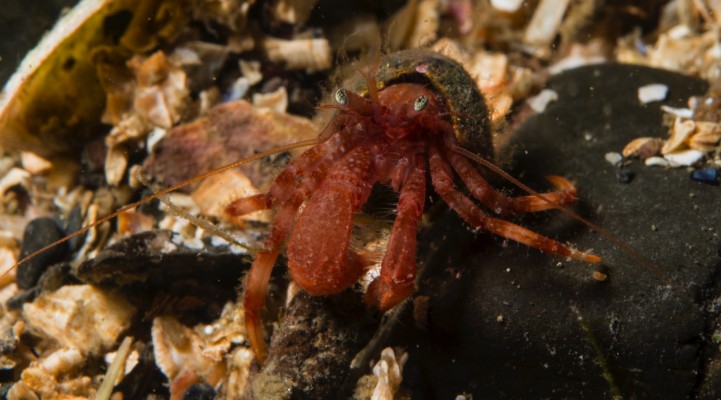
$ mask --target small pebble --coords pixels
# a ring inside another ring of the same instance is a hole
[[[619,183],[625,184],[629,184],[634,178],[636,174],[632,171],[628,170],[620,170],[616,172],[616,176]]]
[[[620,153],[616,152],[609,152],[605,154],[605,160],[614,166],[618,165],[623,159],[623,157]]]
[[[719,170],[712,168],[702,169],[696,170],[691,173],[691,179],[700,182],[717,186],[719,185]]]
[[[646,166],[670,166],[671,164],[668,160],[662,157],[650,157],[643,161]]]
[[[204,383],[192,385],[183,396],[183,400],[211,400],[215,399],[217,393],[211,385]]]
[[[593,271],[592,275],[595,280],[601,282],[605,281],[606,280],[608,276],[604,273],[599,271]]]
[[[663,84],[650,84],[638,88],[638,98],[644,105],[651,102],[664,100],[666,98],[668,91],[668,86]]]
[[[553,102],[558,100],[558,93],[552,90],[548,89],[543,89],[538,95],[528,99],[527,103],[535,112],[540,113],[544,112],[549,103]]]
[[[23,258],[42,248],[47,245],[56,241],[64,237],[65,233],[51,217],[44,217],[42,218],[37,218],[29,222],[24,232],[20,257]],[[16,284],[22,289],[28,289],[34,287],[42,274],[49,266],[62,260],[67,253],[68,245],[65,243],[53,247],[18,266],[17,271]]]

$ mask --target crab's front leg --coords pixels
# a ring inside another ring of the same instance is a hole
[[[497,235],[513,240],[528,246],[533,247],[547,253],[569,257],[582,261],[591,262],[600,262],[601,260],[598,256],[582,252],[564,245],[558,242],[523,227],[501,219],[491,217],[485,213],[470,200],[456,189],[450,167],[437,148],[431,147],[429,154],[429,160],[432,183],[434,189],[445,202],[462,218],[473,227],[486,230]]]
[[[266,355],[266,348],[260,318],[260,313],[265,303],[268,285],[273,267],[282,247],[284,241],[291,229],[295,215],[303,200],[301,196],[297,195],[285,202],[277,213],[271,227],[270,234],[264,244],[264,250],[256,254],[248,274],[244,296],[245,324],[250,344],[259,360],[263,362]]]
[[[558,205],[565,205],[572,204],[576,198],[576,188],[564,178],[557,176],[548,176],[547,179],[556,187],[556,191],[544,193],[540,197],[535,195],[516,197],[509,197],[497,191],[484,179],[482,175],[466,157],[449,149],[445,149],[444,155],[470,192],[470,194],[487,207],[498,214],[507,215],[522,213],[542,211],[558,207]]]
[[[351,233],[353,215],[366,203],[375,179],[371,154],[365,146],[358,146],[349,152],[331,168],[327,175],[299,216],[290,238],[288,246],[288,265],[292,280],[311,295],[326,295],[340,292],[356,282],[363,273],[364,264],[358,255],[348,249]]]
[[[284,202],[293,195],[300,190],[306,193],[312,191],[325,174],[332,163],[342,156],[346,149],[347,144],[344,135],[338,133],[322,143],[313,147],[294,159],[290,163],[274,180],[267,193],[263,193],[234,200],[226,208],[226,213],[232,216],[238,216],[275,207]]]
[[[413,291],[416,271],[416,242],[418,222],[422,215],[424,207],[426,183],[424,158],[418,156],[415,165],[402,185],[396,212],[396,217],[390,237],[387,251],[382,261],[380,275],[369,286],[365,298],[366,303],[375,305],[382,311],[388,310],[411,295]]]

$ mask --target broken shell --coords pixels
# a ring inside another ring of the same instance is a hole
[[[322,71],[330,68],[332,63],[330,45],[326,39],[308,39],[286,40],[272,38],[268,38],[263,41],[262,46],[268,57],[273,62],[284,63],[286,68],[290,70]]]
[[[225,212],[226,207],[233,201],[240,198],[254,195],[260,192],[245,175],[236,170],[231,170],[220,174],[215,175],[204,180],[196,190],[191,195],[193,200],[200,210],[203,215],[212,216],[223,218],[228,216]],[[251,220],[269,222],[268,213],[264,211],[257,211],[242,217],[243,220]]]
[[[696,124],[696,130],[691,136],[688,141],[688,144],[690,148],[705,152],[711,152],[719,148],[721,141],[721,125],[715,122],[697,121]]]
[[[317,1],[318,0],[273,0],[272,10],[274,17],[278,20],[290,24],[303,26],[310,16],[311,12]]]
[[[530,107],[537,113],[542,113],[546,109],[547,105],[554,101],[558,100],[558,93],[552,90],[548,89],[544,89],[537,95],[528,99],[527,102]]]
[[[385,25],[385,29],[390,48],[394,49],[409,48],[417,48],[426,46],[433,42],[436,38],[439,24],[439,9],[440,5],[438,0],[414,0],[409,2],[392,16]]]
[[[127,356],[123,361],[124,367],[123,373],[118,378],[118,380],[121,380],[123,375],[128,375],[140,362],[140,354],[137,350],[131,349]],[[106,354],[105,353],[104,360],[109,368],[115,360],[119,353],[122,349],[122,342],[120,347],[119,347],[118,351],[114,351]],[[125,354],[120,353],[121,357]],[[127,338],[124,340],[133,340]]]
[[[644,160],[644,164],[647,166],[661,166],[666,167],[671,166],[671,163],[666,159],[662,157],[654,156],[648,158]]]
[[[523,0],[491,0],[490,2],[492,6],[498,10],[506,12],[512,13],[518,10],[523,2]]]
[[[623,159],[622,155],[616,152],[607,152],[604,156],[605,160],[614,166],[620,164]]]
[[[64,347],[77,349],[84,354],[100,354],[113,346],[121,332],[128,328],[136,309],[126,301],[123,297],[105,292],[93,286],[87,285],[67,285],[54,292],[44,292],[31,303],[23,304],[23,315],[30,329],[37,334],[47,339],[57,341]]]
[[[225,351],[224,347],[210,346],[193,330],[183,325],[172,317],[157,317],[153,320],[152,331],[152,339],[156,364],[171,381],[182,378],[189,373],[197,375],[212,386],[216,385],[222,380],[226,373],[225,356]]]
[[[557,74],[561,72],[586,65],[598,64],[608,62],[609,59],[604,50],[605,42],[597,40],[590,40],[587,44],[573,43],[567,56],[559,60],[548,68],[548,71],[553,75]]]
[[[249,374],[252,362],[255,356],[251,349],[243,347],[236,347],[231,353],[228,358],[228,364],[229,372],[226,382],[223,386],[225,389],[225,398],[231,399],[242,398],[248,383]]]
[[[681,121],[681,118],[677,117],[672,128],[671,135],[664,145],[661,150],[662,154],[667,154],[684,147],[688,137],[695,129],[695,122],[692,120]]]
[[[626,145],[623,150],[622,153],[624,157],[629,158],[635,157],[644,160],[650,157],[661,155],[661,149],[665,143],[661,138],[646,137],[642,137],[633,140]]]
[[[30,178],[30,174],[28,171],[18,168],[14,167],[0,179],[0,200],[2,200],[6,191],[10,188],[16,185],[22,185],[27,187]]]
[[[690,166],[698,162],[704,157],[704,153],[697,150],[690,149],[666,154],[665,153],[664,158],[671,162],[672,166]]]
[[[280,114],[267,109],[258,109],[246,101],[240,100],[219,105],[211,109],[207,115],[190,123],[181,125],[171,130],[155,147],[155,152],[146,160],[145,167],[146,171],[165,185],[172,185],[219,167],[252,155],[257,151],[267,150],[282,144],[313,138],[318,134],[317,128],[307,119],[284,114]],[[260,187],[273,173],[267,169],[275,167],[264,163],[254,163],[239,168],[246,174],[256,187]]]
[[[373,373],[377,378],[377,383],[371,397],[372,400],[393,400],[395,395],[398,390],[402,380],[402,373],[403,367],[408,358],[407,352],[399,351],[397,355],[392,348],[385,348],[381,353],[381,358],[373,368]]]
[[[106,154],[105,169],[105,175],[107,183],[112,186],[117,186],[121,181],[125,173],[128,163],[128,153],[124,145],[117,145],[109,148]]]
[[[21,162],[24,169],[32,174],[39,174],[47,171],[53,167],[52,162],[32,152],[26,152],[21,152]]]
[[[288,106],[288,95],[285,87],[281,87],[273,92],[261,94],[262,93],[257,93],[253,94],[252,101],[254,105],[259,108],[268,108],[278,113],[285,113]]]
[[[243,76],[247,79],[248,84],[252,86],[262,81],[263,76],[261,70],[261,66],[260,62],[256,61],[249,61],[239,60],[239,66]]]
[[[667,113],[675,116],[679,118],[685,118],[689,119],[693,117],[694,111],[689,108],[678,108],[672,107],[665,105],[661,105],[661,110]]]
[[[608,279],[608,275],[606,273],[599,271],[593,271],[592,274],[593,278],[597,281],[602,282],[607,280]]]
[[[78,349],[74,348],[67,348],[56,351],[42,359],[39,364],[44,370],[53,375],[58,375],[68,371],[83,362],[84,358]]]
[[[569,4],[569,0],[541,0],[535,10],[533,16],[526,29],[524,36],[524,42],[532,46],[543,47],[549,45],[556,35],[560,26],[563,17]]]
[[[180,118],[184,112],[189,92],[187,85],[187,76],[181,68],[171,63],[161,50],[146,58],[137,56],[130,60],[128,64],[135,73],[137,82],[134,95],[133,106],[134,111],[153,125],[167,129],[171,128]]]

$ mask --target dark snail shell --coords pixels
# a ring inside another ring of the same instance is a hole
[[[478,155],[488,159],[493,158],[493,149],[488,108],[475,82],[462,65],[455,61],[438,53],[427,50],[407,50],[389,54],[381,59],[376,77],[379,90],[397,83],[416,83],[423,84],[433,89],[442,98],[449,115],[449,119],[454,129],[457,142],[462,147],[469,150]]]

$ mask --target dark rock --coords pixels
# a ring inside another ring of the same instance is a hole
[[[216,392],[213,387],[205,383],[192,385],[183,396],[183,400],[213,400],[216,396]]]
[[[65,233],[58,225],[54,219],[47,217],[33,219],[26,227],[23,237],[21,252],[20,257],[23,258],[44,247],[64,237]],[[16,282],[18,286],[23,289],[28,289],[33,287],[46,269],[52,264],[62,260],[67,255],[67,245],[64,243],[53,247],[18,266]]]
[[[11,311],[14,310],[18,310],[22,308],[23,304],[33,301],[40,293],[40,287],[32,287],[34,288],[19,291],[19,292],[7,300],[6,305],[7,309]]]
[[[197,279],[199,281],[213,281],[222,280],[236,285],[243,270],[239,265],[246,265],[247,255],[233,253],[227,246],[196,248],[191,248],[183,244],[179,234],[166,230],[157,230],[137,234],[123,240],[101,251],[94,259],[81,264],[75,273],[82,281],[96,285],[118,287],[139,283],[156,286],[167,286],[169,281],[187,278]]]
[[[79,230],[83,227],[84,221],[84,216],[82,210],[79,206],[73,208],[70,213],[67,219],[65,224],[65,228],[66,232],[74,232]],[[72,251],[76,251],[80,249],[85,240],[87,233],[84,233],[72,238],[68,242],[68,248]]]
[[[350,364],[354,357],[369,341],[378,324],[379,315],[370,311],[362,301],[360,294],[349,290],[338,295],[325,297],[313,297],[301,291],[294,297],[283,318],[280,327],[274,332],[269,349],[269,353],[261,371],[251,376],[246,397],[252,399],[325,399],[345,398],[343,390],[352,390],[343,386],[350,373]]]
[[[524,216],[514,222],[582,249],[589,249],[602,257],[608,280],[596,281],[590,272],[599,266],[564,260],[483,233],[471,248],[457,245],[473,235],[452,226],[460,221],[450,213],[428,229],[435,232],[434,246],[447,255],[423,264],[438,269],[432,278],[423,281],[418,294],[430,296],[428,331],[416,331],[411,345],[405,383],[414,389],[414,399],[449,398],[468,392],[475,398],[594,398],[629,397],[669,399],[693,397],[705,369],[704,344],[711,316],[702,307],[702,302],[717,295],[713,288],[721,262],[711,228],[721,226],[721,214],[707,212],[718,205],[718,189],[691,181],[685,171],[650,168],[638,163],[628,167],[636,174],[632,183],[620,184],[615,169],[604,160],[604,153],[621,150],[630,139],[663,133],[661,104],[640,105],[636,88],[649,83],[669,84],[668,106],[683,106],[690,95],[705,93],[706,82],[665,71],[626,65],[602,65],[575,69],[552,78],[548,86],[559,93],[559,100],[544,112],[529,119],[500,153],[501,159],[511,163],[510,172],[535,189],[549,188],[543,177],[555,173],[575,182],[580,200],[574,209],[634,249],[651,263],[646,263],[558,211]]]
[[[719,171],[714,168],[707,168],[705,169],[696,170],[691,173],[691,179],[700,182],[717,186],[719,185]]]
[[[65,285],[77,284],[81,283],[71,273],[71,265],[66,262],[52,265],[45,271],[38,281],[37,287],[42,291],[54,291]]]
[[[626,184],[630,183],[633,179],[635,177],[635,173],[633,171],[625,170],[627,169],[623,169],[616,172],[616,177],[619,183]]]

